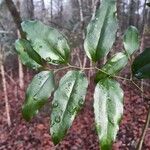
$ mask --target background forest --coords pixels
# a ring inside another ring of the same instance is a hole
[[[20,60],[19,60],[14,47],[15,40],[20,37],[19,31],[21,30],[20,23],[24,20],[40,20],[47,25],[57,28],[60,31],[67,37],[72,50],[71,61],[74,64],[78,66],[82,63],[85,67],[91,65],[87,57],[85,56],[83,48],[83,42],[85,35],[86,27],[96,9],[100,4],[100,0],[0,0],[0,81],[1,79],[0,90],[0,150],[21,150],[35,149],[44,150],[48,149],[79,150],[98,150],[98,140],[95,129],[93,109],[92,105],[93,101],[92,93],[93,89],[93,84],[89,88],[89,92],[87,93],[85,106],[80,113],[74,122],[72,127],[66,137],[64,141],[60,143],[57,147],[54,147],[49,134],[49,116],[46,112],[50,111],[48,107],[44,107],[39,115],[33,119],[30,123],[24,121],[21,115],[21,106],[24,100],[25,93],[24,92],[30,79],[35,75],[35,71],[30,70],[21,64]],[[125,101],[124,116],[121,124],[116,143],[114,143],[114,150],[134,150],[137,145],[145,123],[146,115],[148,111],[150,93],[149,91],[150,87],[149,80],[145,80],[139,81],[135,79],[135,82],[143,89],[144,94],[135,86],[124,80],[122,82],[122,87],[125,92]],[[113,48],[107,57],[103,60],[99,62],[100,66],[116,52],[122,51],[122,37],[128,26],[133,25],[137,27],[140,32],[141,43],[140,47],[135,56],[144,50],[143,49],[150,46],[150,8],[146,6],[147,0],[117,0],[117,11],[119,23],[119,28],[116,36],[117,40],[114,44]],[[148,128],[143,145],[143,150],[150,150],[150,128]],[[121,71],[122,76],[130,78],[130,72],[129,67],[122,72]],[[91,71],[87,72],[90,81],[90,77],[95,73]],[[62,72],[57,75],[58,81],[64,72]]]

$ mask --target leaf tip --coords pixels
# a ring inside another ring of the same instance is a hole
[[[22,107],[22,115],[24,119],[28,122],[31,120],[34,115],[38,113],[39,112],[35,112],[31,111],[28,105],[24,104]]]
[[[59,144],[60,140],[61,141],[59,137],[58,137],[53,134],[52,135],[52,139],[53,143],[55,146]]]
[[[112,143],[108,143],[110,144],[107,143],[105,144],[101,144],[100,146],[101,150],[112,150]]]
[[[22,115],[25,120],[25,121],[29,122],[31,119],[31,118],[27,112],[26,112],[24,108],[22,110]]]

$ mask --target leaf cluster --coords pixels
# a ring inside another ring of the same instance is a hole
[[[33,69],[40,70],[40,71],[32,80],[27,89],[25,101],[22,108],[23,117],[28,121],[37,114],[44,104],[45,106],[53,91],[54,93],[54,97],[52,101],[52,109],[50,119],[50,131],[54,144],[58,144],[63,139],[71,125],[77,114],[84,104],[88,85],[88,80],[84,71],[86,69],[94,69],[92,68],[82,68],[70,65],[69,60],[71,51],[65,36],[55,29],[47,26],[38,21],[26,21],[22,23],[22,28],[26,35],[26,39],[20,39],[16,41],[16,50],[23,64]],[[123,91],[121,88],[119,83],[114,78],[126,65],[131,58],[131,56],[139,47],[139,31],[131,25],[126,31],[123,37],[124,51],[117,53],[100,68],[94,67],[97,71],[95,78],[96,87],[94,93],[94,103],[93,105],[94,109],[96,129],[100,142],[100,146],[102,150],[106,150],[111,149],[113,141],[115,141],[123,111]],[[95,63],[101,59],[109,53],[113,45],[118,27],[118,23],[116,13],[116,1],[112,0],[103,0],[95,15],[90,22],[87,28],[86,37],[84,43],[84,48],[86,53],[90,60]],[[150,49],[146,49],[141,55],[136,58],[132,66],[133,74],[134,75],[139,78],[145,78],[150,76],[148,69],[150,69],[150,62],[148,58],[150,55]],[[61,79],[58,86],[56,85],[55,78],[55,74],[59,71],[67,68],[72,68]],[[55,69],[47,68],[48,64],[56,66],[61,65],[66,65],[66,67]]]

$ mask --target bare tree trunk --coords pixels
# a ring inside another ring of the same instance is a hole
[[[23,19],[34,19],[34,7],[33,0],[23,0],[22,4],[21,5],[21,9],[20,9],[22,16]]]
[[[146,20],[145,14],[146,0],[145,1],[144,6],[143,11],[144,9],[143,14],[143,28],[141,42],[140,48],[140,52],[143,52],[144,47],[145,35]],[[142,135],[138,144],[138,145],[137,149],[140,150],[142,150],[142,147],[143,143],[147,128],[148,128],[150,117],[150,111],[149,109],[147,117],[147,121],[144,128]],[[141,89],[143,92],[141,94],[142,102],[144,102],[144,82],[142,78],[141,83]]]
[[[139,27],[140,15],[140,1],[138,0],[137,2],[137,6],[136,10],[138,13],[136,20],[136,24],[138,28]]]
[[[79,7],[80,19],[80,23],[81,25],[82,37],[84,41],[85,35],[83,29],[84,31],[84,19],[83,15],[82,2],[81,0],[78,0]]]
[[[20,89],[23,89],[24,87],[24,77],[23,66],[20,59],[19,58],[18,56],[18,66],[19,80],[19,85]],[[20,38],[20,33],[19,30],[17,36],[18,34],[18,38]]]
[[[147,14],[147,26],[150,27],[150,9],[146,10],[148,11]],[[150,0],[148,0],[147,3],[150,3]]]
[[[143,17],[141,27],[141,34],[144,30],[144,25],[146,21],[146,1],[148,0],[144,0],[144,4],[142,13]]]
[[[122,18],[121,27],[122,31],[124,31],[125,30],[128,23],[126,20],[126,23],[124,22],[125,18],[124,13],[125,15],[125,6],[126,4],[123,0],[122,3],[122,15],[121,20]]]
[[[53,0],[50,0],[50,10],[51,22],[53,18]]]
[[[80,0],[78,0],[79,7],[80,21],[80,22],[81,27],[82,37],[83,42],[85,38],[84,27],[84,19],[83,14],[82,1]],[[86,66],[87,60],[87,56],[85,55],[84,54],[83,63],[82,67],[84,68]],[[82,47],[81,49],[83,49],[83,44]],[[81,62],[81,61],[80,60],[80,62]]]
[[[25,35],[21,27],[21,24],[22,20],[20,16],[20,14],[17,9],[13,1],[11,0],[5,0],[8,8],[12,16],[18,30],[17,32],[18,38],[25,38]],[[21,60],[18,60],[19,70],[19,85],[22,90],[24,86],[24,82],[23,78],[24,76],[23,71],[23,67],[20,61]],[[20,6],[19,2],[19,0],[17,4]]]
[[[7,122],[8,126],[11,126],[11,122],[10,115],[9,110],[10,112],[9,107],[8,98],[7,94],[8,95],[7,91],[6,82],[5,73],[3,64],[1,64],[1,68],[2,82],[3,87],[5,102],[6,114],[7,118]]]
[[[11,0],[5,0],[8,8],[12,16],[17,28],[18,28],[18,29],[20,33],[21,37],[25,37],[25,35],[21,27],[21,24],[22,20],[20,16],[20,14],[17,9],[13,1]]]
[[[96,1],[93,0],[92,2],[93,4],[92,5],[93,9],[92,7],[93,11],[93,17],[95,17],[95,15],[96,11],[100,4],[100,0],[94,0]]]
[[[63,0],[58,0],[57,3],[58,9],[58,13],[59,23],[62,24],[63,24],[62,11],[63,13]]]
[[[42,20],[44,20],[46,13],[45,4],[44,0],[41,0],[41,10],[42,16]]]
[[[42,10],[46,11],[45,10],[45,4],[44,0],[41,0],[41,4]]]
[[[144,8],[143,15],[143,19],[144,17],[143,22],[143,28],[141,42],[140,49],[140,53],[142,53],[144,49],[144,46],[145,42],[144,44],[145,39],[146,27],[146,21],[147,19],[145,15],[146,14],[145,11],[146,4],[146,0],[145,1],[144,6],[143,10]],[[141,83],[141,88],[143,92],[144,90],[144,82],[142,78]],[[144,99],[144,93],[142,93],[141,98],[142,96],[142,102]]]
[[[18,56],[18,60],[19,70],[18,68],[19,72],[19,86],[22,90],[24,87],[24,77],[23,66],[20,59],[19,58]]]
[[[130,4],[129,9],[129,25],[134,25],[135,9],[136,11],[135,6],[135,1],[134,0],[130,0],[130,2],[129,6]]]
[[[120,36],[121,34],[121,29],[123,17],[123,15],[122,10],[123,12],[121,5],[122,7],[122,0],[118,1],[117,2],[117,17],[119,21],[119,29],[118,30]]]
[[[8,111],[10,111],[9,107],[8,98],[7,94],[8,96],[7,90],[6,81],[4,67],[3,63],[2,58],[3,57],[1,53],[1,58],[0,62],[1,60],[0,64],[1,62],[0,67],[2,79],[2,85],[4,94],[5,102],[6,113],[7,119],[7,123],[10,128],[11,125],[10,112]],[[2,52],[2,48],[1,46],[1,50]]]

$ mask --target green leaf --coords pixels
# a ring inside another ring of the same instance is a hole
[[[39,64],[42,65],[44,64],[44,62],[37,52],[33,49],[29,41],[28,41],[24,39],[19,39],[18,41],[24,48],[24,49],[27,53],[31,59],[32,59]]]
[[[112,46],[115,41],[115,37],[117,30],[118,26],[116,14],[116,1],[112,0],[102,0],[102,2],[98,10],[97,11],[95,16],[94,19],[92,19],[87,28],[87,33],[86,38],[84,44],[84,48],[87,55],[90,59],[95,62],[106,55],[107,55],[110,50]]]
[[[22,113],[25,120],[30,121],[32,117],[36,115],[38,112],[40,108],[42,108],[43,105],[48,102],[48,98],[50,97],[52,92],[53,92],[55,88],[55,84],[54,77],[53,73],[49,71],[43,71],[36,75],[35,76],[29,85],[27,89],[26,94],[25,102],[22,109]]]
[[[95,90],[94,97],[94,110],[96,127],[100,143],[101,150],[111,150],[112,144],[114,140],[115,142],[116,137],[119,127],[119,123],[121,119],[123,112],[123,92],[118,82],[112,79],[106,78],[107,79],[103,79],[97,83]]]
[[[30,58],[28,54],[25,50],[26,50],[26,45],[25,45],[20,41],[22,40],[16,40],[15,45],[16,51],[18,54],[21,61],[23,65],[25,65],[30,68],[37,70],[42,67],[41,65],[36,62],[31,58]]]
[[[111,59],[107,61],[105,65],[101,68],[101,71],[98,71],[96,75],[95,81],[98,82],[100,80],[105,78],[109,76],[113,76],[120,72],[125,66],[126,66],[128,62],[128,58],[126,54],[121,52],[117,53],[111,58]]]
[[[150,48],[146,48],[140,55],[136,57],[132,65],[132,72],[135,77],[139,79],[150,78]]]
[[[83,106],[85,99],[86,92],[88,84],[88,82],[84,74],[80,71],[69,71],[61,80],[58,88],[55,92],[54,94],[54,98],[52,102],[51,124],[50,133],[51,131],[52,138],[55,145],[59,143],[64,137],[71,125],[78,111]]]
[[[139,33],[136,27],[132,26],[130,26],[127,30],[124,35],[123,40],[124,47],[128,55],[132,55],[139,47]]]
[[[37,21],[25,21],[22,24],[21,23],[23,31],[27,34],[27,38],[31,43],[33,48],[44,60],[48,61],[48,63],[52,64],[56,64],[67,63],[69,58],[70,49],[67,43],[67,41],[65,37],[59,32],[55,29],[47,26],[42,23],[43,22]]]

